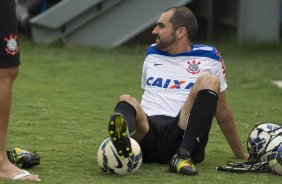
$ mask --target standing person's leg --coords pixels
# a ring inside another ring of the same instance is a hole
[[[0,179],[9,179],[25,181],[39,181],[38,176],[32,175],[26,171],[20,169],[14,165],[10,163],[7,157],[7,139],[8,125],[11,106],[12,94],[12,89],[13,83],[18,73],[18,66],[20,63],[19,54],[19,50],[17,32],[17,25],[15,11],[15,0],[1,0],[0,13]]]
[[[18,67],[14,67],[12,68],[8,68],[6,69],[0,68],[0,155],[6,155],[7,131],[11,104],[12,92],[12,88],[13,82],[17,75],[18,71]]]
[[[0,179],[9,179],[20,180],[33,181],[37,181],[39,180],[37,175],[31,175],[28,173],[23,171],[12,164],[10,162],[7,157],[7,135],[9,118],[11,105],[12,95],[12,88],[13,82],[15,79],[18,73],[18,67],[13,67],[9,68],[0,68]]]

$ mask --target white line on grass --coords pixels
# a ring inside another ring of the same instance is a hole
[[[271,82],[276,85],[280,88],[282,88],[282,80],[275,80]]]

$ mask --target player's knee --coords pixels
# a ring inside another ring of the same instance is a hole
[[[198,80],[203,81],[212,81],[212,80],[220,82],[219,81],[219,80],[217,76],[209,74],[203,74],[205,75],[201,75],[198,79]]]
[[[125,101],[133,105],[134,104],[138,103],[138,102],[135,98],[128,94],[124,94],[120,96],[119,97],[119,101]]]
[[[198,79],[199,85],[200,83],[200,88],[203,89],[210,89],[216,91],[218,91],[220,87],[220,82],[217,76],[209,74],[205,74],[201,76]]]
[[[127,101],[131,96],[128,94],[124,94],[120,96],[119,97],[119,101]]]

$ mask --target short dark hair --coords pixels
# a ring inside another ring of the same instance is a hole
[[[171,16],[170,21],[172,23],[174,30],[176,30],[181,27],[185,27],[188,33],[188,39],[191,41],[196,35],[198,31],[198,25],[197,20],[193,12],[188,8],[184,6],[176,6],[174,7],[169,8],[163,12],[166,12],[170,10],[174,11],[173,12],[173,15]]]

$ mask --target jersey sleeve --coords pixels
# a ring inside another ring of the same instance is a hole
[[[212,74],[217,76],[219,78],[220,82],[220,92],[222,92],[226,90],[227,89],[227,85],[225,73],[225,68],[224,61],[219,52],[219,50],[218,52],[216,49],[215,54],[217,58],[217,61],[213,63],[212,70]]]
[[[150,54],[154,54],[156,51],[156,49],[154,47],[155,44],[153,44],[149,46],[147,50],[145,59],[143,65],[142,71],[141,82],[141,87],[144,91],[145,90],[146,80],[146,73],[147,65],[149,62],[150,58]]]
[[[145,65],[146,61],[146,59],[143,64],[142,72],[141,81],[141,87],[144,91],[145,88],[146,80],[146,63]]]
[[[151,47],[151,45],[147,50],[145,59],[143,65],[142,70],[141,83],[141,87],[144,91],[145,90],[146,80],[146,68],[148,61],[148,57],[150,53]]]

